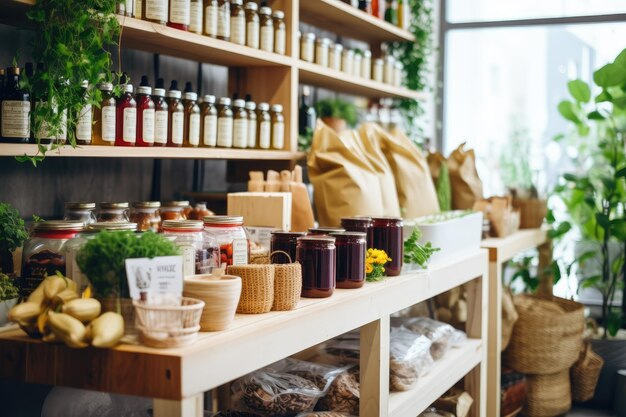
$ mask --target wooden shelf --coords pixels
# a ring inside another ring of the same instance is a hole
[[[425,100],[427,96],[425,93],[411,90],[403,87],[397,87],[382,83],[373,80],[351,76],[346,73],[304,61],[299,60],[297,65],[299,70],[299,78],[301,84],[309,84],[339,92],[356,95],[375,98],[389,97],[396,98],[406,98],[418,100]]]
[[[522,229],[507,237],[503,238],[490,238],[486,239],[481,242],[481,247],[489,250],[490,256],[490,261],[502,263],[511,259],[518,254],[537,247],[546,242],[547,236],[547,230],[542,227],[537,229]]]
[[[59,149],[46,152],[46,157],[85,157],[108,158],[146,158],[169,159],[215,159],[238,160],[298,160],[304,157],[305,153],[288,151],[241,149],[211,148],[184,148],[162,147],[126,147],[104,146],[80,146],[76,148],[65,146]],[[0,156],[8,156],[35,155],[37,151],[37,146],[33,144],[0,144]]]
[[[320,28],[332,31],[340,35],[373,43],[388,41],[415,41],[414,36],[409,32],[383,20],[375,17],[338,0],[300,0],[300,20]]]
[[[420,414],[442,395],[464,377],[481,362],[483,345],[481,340],[475,339],[468,339],[461,347],[451,348],[441,360],[437,361],[428,374],[419,380],[416,387],[410,391],[391,393],[389,399],[389,416],[396,417],[414,417]]]

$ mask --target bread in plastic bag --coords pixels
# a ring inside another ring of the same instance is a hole
[[[441,322],[425,317],[412,317],[410,318],[391,318],[391,325],[394,327],[401,327],[416,333],[426,336],[432,343],[430,350],[433,359],[437,360],[444,356],[450,346],[457,346],[463,343],[466,339],[465,333],[457,330],[449,324]]]

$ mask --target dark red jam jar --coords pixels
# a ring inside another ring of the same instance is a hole
[[[392,260],[385,265],[386,276],[395,276],[400,275],[403,262],[403,225],[402,218],[396,217],[372,217],[372,222],[373,248],[385,251]]]
[[[305,297],[314,298],[321,298],[330,297],[333,293],[336,283],[336,258],[335,237],[327,236],[316,235],[297,238],[296,260],[302,265],[302,275],[303,283],[301,296]]]
[[[373,240],[372,219],[369,217],[352,217],[348,218],[341,218],[341,225],[346,231],[355,232],[359,232],[366,233],[367,248],[373,248]]]
[[[292,263],[296,261],[296,253],[297,239],[306,235],[304,232],[272,232],[271,235],[270,247],[271,263],[280,264]],[[280,251],[287,253],[289,258],[283,253],[280,253]]]
[[[347,231],[343,228],[335,227],[315,227],[313,228],[309,228],[309,235],[329,235],[333,233],[339,233]]]
[[[366,234],[361,232],[345,232],[341,233],[335,233],[331,235],[336,238],[335,244],[336,248],[336,287],[348,289],[363,287],[366,275],[365,271],[366,249]]]

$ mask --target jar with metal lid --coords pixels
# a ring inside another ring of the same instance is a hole
[[[97,213],[97,222],[129,222],[129,204],[126,202],[117,202],[111,203],[107,202],[103,202],[99,204],[99,209]]]
[[[373,248],[385,251],[392,260],[385,265],[386,276],[395,276],[400,275],[403,263],[403,223],[402,218],[396,217],[372,217],[372,226]]]
[[[336,284],[337,288],[359,288],[363,286],[366,276],[365,266],[366,260],[366,233],[358,232],[344,232],[342,233],[333,233],[332,236],[336,238],[335,244],[336,248]]]
[[[230,41],[240,45],[246,45],[246,20],[245,11],[243,7],[243,0],[231,0],[231,11],[230,18],[231,34]]]
[[[283,109],[282,105],[276,104],[271,106],[271,115],[272,129],[271,133],[272,139],[272,148],[275,149],[280,150],[284,149],[285,145],[284,136],[284,117],[282,113]]]
[[[330,44],[329,53],[329,67],[340,72],[341,68],[342,55],[343,49],[343,45],[338,43]]]
[[[246,148],[248,143],[248,118],[247,113],[245,109],[245,101],[241,99],[238,99],[233,101],[233,142],[232,144],[234,148]]]
[[[280,264],[292,263],[296,261],[296,255],[297,239],[306,236],[306,233],[302,232],[271,232],[270,247],[271,263]],[[289,254],[289,259],[284,253],[280,253],[281,251]],[[273,253],[278,251],[278,253]]]
[[[188,219],[193,220],[203,220],[205,216],[215,215],[212,211],[207,208],[207,204],[204,202],[200,202],[195,204],[192,210],[188,215]]]
[[[219,101],[218,114],[217,137],[217,146],[228,148],[232,148],[233,144],[233,112],[231,108],[231,100],[227,97],[222,97]]]
[[[204,227],[205,239],[215,239],[219,245],[220,255],[220,266],[237,265],[243,265],[248,264],[249,254],[249,243],[247,235],[243,225],[243,216],[206,216],[204,219]]]
[[[316,42],[315,59],[315,63],[322,66],[327,67],[329,66],[329,47],[331,42],[329,38],[318,38]]]
[[[371,58],[371,51],[367,50],[365,50],[362,57],[361,66],[360,76],[366,79],[371,79],[371,67],[372,63]]]
[[[172,238],[174,243],[179,249],[183,258],[183,274],[186,276],[197,274],[208,274],[212,272],[213,268],[219,267],[219,248],[216,240],[209,237],[204,237],[204,230],[203,221],[199,220],[167,220],[163,222],[162,229],[163,234]]]
[[[157,201],[147,201],[143,202],[136,202],[132,203],[130,213],[130,221],[137,224],[137,231],[146,231],[151,230],[156,232],[159,230],[159,226],[161,222],[161,218],[159,212],[159,208],[161,207],[161,203]]]
[[[250,1],[245,4],[246,24],[246,45],[255,49],[259,49],[260,25],[260,20],[258,12],[258,7],[256,3]]]
[[[367,248],[373,248],[373,240],[372,219],[369,217],[351,217],[347,218],[341,218],[341,225],[346,231],[355,232],[359,232],[366,233]]]
[[[25,242],[23,252],[21,273],[23,280],[23,289],[26,295],[30,294],[41,282],[47,276],[53,276],[58,272],[64,275],[66,274],[66,257],[64,248],[67,242],[83,230],[84,226],[83,221],[42,221],[34,223],[32,234]]]
[[[354,51],[350,49],[344,49],[343,53],[342,54],[342,71],[348,74],[352,74],[353,72],[354,58]]]
[[[352,75],[355,77],[361,77],[361,71],[362,61],[363,57],[362,57],[361,53],[355,53],[353,63],[353,68]]]
[[[270,108],[269,103],[259,103],[258,107],[257,116],[257,145],[259,149],[269,149],[271,146],[271,124],[272,126],[271,116],[269,112]]]
[[[384,61],[384,72],[383,81],[388,84],[392,85],[394,84],[395,76],[395,58],[391,56],[387,56]]]
[[[96,204],[94,203],[90,203],[70,202],[65,204],[65,211],[63,220],[76,221],[81,221],[86,225],[97,222],[95,214]]]
[[[302,265],[302,297],[317,298],[322,298],[329,297],[333,294],[336,284],[336,260],[335,237],[327,236],[305,236],[297,239],[296,260]]]
[[[251,101],[247,101],[245,107],[248,118],[247,147],[252,149],[256,147],[256,138],[257,124],[256,103]]]
[[[217,144],[217,126],[218,112],[215,105],[216,99],[214,95],[205,95],[201,107],[201,123],[202,145],[208,147],[215,147]]]
[[[285,16],[283,11],[279,10],[275,10],[272,15],[274,30],[274,52],[282,55],[286,55],[286,27],[284,19]]]
[[[383,82],[384,80],[384,60],[380,58],[378,58],[374,60],[372,73],[372,79],[378,82]]]
[[[339,227],[314,227],[308,229],[308,234],[311,235],[329,235],[333,233],[341,233],[347,231],[343,228]]]
[[[313,63],[315,58],[315,43],[316,37],[314,33],[309,33],[302,34],[300,44],[300,59],[307,62]]]
[[[260,49],[269,52],[273,52],[274,46],[274,27],[273,20],[271,14],[271,9],[268,7],[261,7],[259,11],[260,21]]]
[[[161,219],[161,228],[164,220],[186,220],[187,218],[185,210],[189,205],[189,201],[168,201],[162,203],[159,211]]]
[[[401,87],[403,82],[404,74],[404,68],[403,64],[399,61],[396,61],[394,69],[395,69],[394,74],[394,85],[397,87]]]

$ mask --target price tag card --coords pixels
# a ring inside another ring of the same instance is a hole
[[[130,295],[131,299],[137,299],[146,300],[149,295],[166,294],[181,297],[183,290],[183,264],[181,256],[165,256],[167,257],[143,258],[127,259],[125,263]]]

